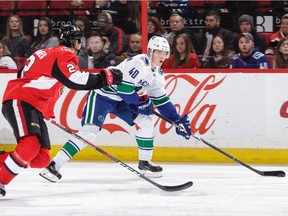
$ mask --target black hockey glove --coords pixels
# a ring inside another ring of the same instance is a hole
[[[117,69],[113,68],[109,69],[102,69],[100,72],[100,73],[104,86],[109,85],[115,84],[116,85],[120,85],[122,83],[123,75],[121,71]]]
[[[190,122],[188,117],[186,114],[182,116],[182,117],[175,121],[175,123],[180,127],[176,127],[176,132],[177,134],[182,136],[186,138],[187,139],[189,139],[192,134],[191,129]]]

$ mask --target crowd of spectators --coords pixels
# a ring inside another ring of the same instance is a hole
[[[53,29],[50,15],[72,16],[71,21],[85,34],[81,40],[82,46],[79,58],[81,68],[99,68],[118,64],[126,58],[142,53],[142,45],[141,24],[147,26],[147,40],[154,35],[165,37],[171,46],[171,54],[169,59],[163,64],[163,68],[280,68],[286,65],[286,46],[278,44],[288,44],[279,42],[288,38],[288,14],[284,14],[281,20],[280,29],[266,41],[262,34],[256,31],[255,22],[252,11],[237,1],[196,1],[168,1],[148,1],[148,14],[146,24],[141,18],[141,2],[122,0],[117,1],[101,0],[74,0],[68,1],[40,0],[46,4],[45,11],[45,16],[38,18],[38,27],[34,35],[24,34],[22,21],[23,17],[11,10],[7,20],[5,32],[2,32],[0,47],[0,60],[5,57],[7,63],[7,57],[16,64],[18,69],[23,67],[24,62],[34,51],[59,45],[57,35]],[[274,10],[280,13],[280,4],[275,5],[272,1],[268,4],[267,3],[260,5],[260,1],[254,1],[249,5],[259,11],[269,11]],[[193,13],[201,14],[203,18],[203,28],[194,28],[185,21],[186,16]],[[13,1],[20,11],[22,0]],[[169,21],[166,26],[160,21],[165,19]],[[3,6],[0,10],[0,17],[5,8],[2,1]],[[39,15],[43,13],[43,9],[39,9]],[[10,62],[8,68],[14,68]],[[4,51],[1,56],[1,47]],[[259,63],[260,59],[264,61]]]

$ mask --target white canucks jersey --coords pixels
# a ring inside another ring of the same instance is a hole
[[[155,106],[159,106],[164,104],[171,100],[169,98],[166,94],[166,91],[164,87],[165,81],[164,75],[162,70],[158,67],[153,70],[151,68],[151,61],[147,54],[140,54],[127,59],[115,67],[123,72],[123,83],[119,86],[114,85],[105,87],[98,90],[95,90],[97,93],[110,98],[114,100],[120,101],[127,98],[128,103],[131,102],[128,97],[135,95],[135,91],[139,90],[137,94],[141,94],[143,92],[147,93]],[[134,101],[135,104],[139,101]]]

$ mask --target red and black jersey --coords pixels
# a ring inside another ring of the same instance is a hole
[[[270,54],[274,55],[275,53],[274,51],[277,47],[278,42],[283,38],[287,38],[280,29],[280,30],[275,33],[270,37],[270,41],[267,48],[265,52],[265,54]]]
[[[34,53],[28,58],[22,71],[21,72],[21,77],[8,82],[3,98],[3,102],[15,99],[27,102],[37,109],[46,117],[53,118],[54,116],[54,106],[57,100],[60,96],[63,88],[65,86],[72,89],[79,90],[84,90],[97,89],[103,87],[103,84],[100,75],[95,75],[79,71],[78,63],[78,59],[74,52],[73,52],[64,46],[57,46],[57,47],[39,50]]]

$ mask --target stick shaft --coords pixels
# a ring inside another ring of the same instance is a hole
[[[231,155],[224,151],[211,144],[203,139],[193,134],[192,137],[198,140],[202,143],[207,145],[217,151],[229,158],[241,165],[247,168],[260,175],[265,176],[272,176],[285,177],[285,172],[281,171],[261,171],[254,168],[245,163]],[[155,111],[152,113],[176,127],[181,127],[173,122],[173,121],[167,118],[161,114]]]
[[[50,122],[59,128],[70,134],[76,138],[90,146],[102,154],[110,159],[128,170],[133,173],[157,187],[165,191],[176,191],[183,190],[192,186],[193,184],[191,181],[183,184],[181,185],[169,186],[161,185],[148,178],[141,173],[136,170],[130,166],[118,159],[108,153],[94,144],[68,129],[53,120]]]

